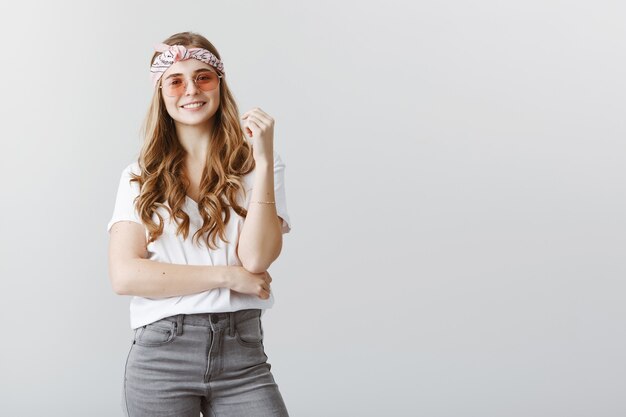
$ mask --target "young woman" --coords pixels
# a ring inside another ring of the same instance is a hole
[[[125,168],[121,176],[113,215],[107,227],[110,232],[109,273],[114,291],[122,295],[131,295],[130,320],[135,335],[126,361],[122,398],[122,406],[127,416],[200,416],[289,416],[264,351],[261,316],[274,302],[267,269],[282,251],[282,234],[291,231],[285,196],[284,176],[285,164],[273,149],[273,119],[259,108],[250,109],[240,117],[236,103],[226,83],[224,65],[216,48],[204,37],[191,31],[173,35],[157,46],[150,63],[154,92],[142,133],[144,141],[138,160]]]

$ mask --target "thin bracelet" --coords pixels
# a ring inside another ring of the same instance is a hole
[[[258,203],[271,204],[275,204],[275,202],[271,201],[251,201],[251,203]]]

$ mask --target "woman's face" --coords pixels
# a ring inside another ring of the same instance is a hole
[[[187,125],[196,125],[201,124],[212,118],[218,109],[220,101],[219,86],[212,90],[208,91],[204,91],[198,88],[193,80],[195,80],[198,74],[197,70],[208,70],[216,72],[210,65],[195,59],[189,59],[176,62],[165,71],[160,80],[162,97],[167,111],[175,122]],[[174,80],[178,83],[186,82],[186,87],[182,95],[175,97],[169,97],[165,92],[165,84]],[[201,107],[194,108],[182,107],[194,102],[205,102]]]

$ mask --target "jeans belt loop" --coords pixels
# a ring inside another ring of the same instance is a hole
[[[177,317],[176,328],[176,332],[177,336],[179,336],[183,334],[183,324],[184,314],[179,314]]]
[[[235,312],[230,312],[229,315],[230,315],[229,319],[230,323],[230,336],[233,337],[234,337],[235,331]]]

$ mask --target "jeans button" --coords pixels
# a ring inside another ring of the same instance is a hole
[[[212,323],[216,323],[220,320],[219,319],[216,315],[212,315],[211,317],[211,321]]]

